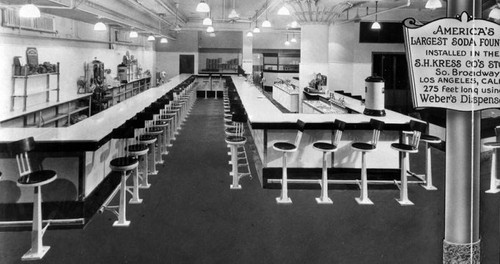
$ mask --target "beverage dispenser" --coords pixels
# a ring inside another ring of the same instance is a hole
[[[365,79],[365,109],[363,114],[371,116],[386,116],[385,109],[385,95],[384,91],[385,87],[384,78],[377,76],[371,76]]]

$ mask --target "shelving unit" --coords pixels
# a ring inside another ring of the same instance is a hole
[[[22,112],[10,112],[0,117],[0,127],[62,127],[71,125],[74,121],[76,116],[82,114],[91,115],[91,94],[84,94],[72,99],[56,102],[48,102],[31,107]]]
[[[12,113],[15,109],[16,98],[22,98],[23,105],[22,111],[26,111],[28,107],[28,97],[30,96],[46,93],[45,101],[48,102],[50,101],[50,93],[55,90],[56,94],[56,102],[59,102],[60,98],[60,84],[59,63],[57,63],[56,72],[50,73],[37,74],[29,75],[26,71],[25,75],[12,75],[11,109],[10,109]],[[45,86],[43,90],[37,90],[31,91],[29,88],[29,80],[40,78],[46,77],[46,82]],[[55,88],[51,88],[51,76],[56,76],[56,81]],[[24,86],[21,92],[17,87],[21,79]],[[15,72],[13,64],[13,72]]]
[[[146,77],[144,78],[135,80],[125,84],[116,87],[108,88],[107,92],[111,98],[109,106],[114,105],[134,96],[150,88],[151,86],[151,77]]]

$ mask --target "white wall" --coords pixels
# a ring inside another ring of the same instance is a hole
[[[77,81],[79,77],[84,75],[83,62],[90,62],[96,58],[104,63],[105,67],[112,70],[112,75],[116,76],[118,65],[127,51],[138,59],[138,64],[145,70],[153,71],[156,58],[152,43],[148,43],[142,38],[136,41],[139,46],[142,42],[146,47],[115,45],[110,49],[107,43],[86,42],[87,40],[98,41],[108,41],[108,32],[93,32],[93,25],[62,18],[56,18],[56,28],[59,33],[55,35],[42,33],[13,30],[9,28],[0,28],[0,56],[4,59],[0,60],[0,82],[8,86],[0,90],[0,113],[9,112],[10,108],[12,65],[14,56],[21,56],[21,64],[26,63],[26,47],[36,47],[39,55],[39,64],[47,61],[53,63],[60,62],[60,98],[69,100],[77,95]],[[42,78],[32,78],[29,84],[29,89],[40,90],[44,88],[45,82]],[[32,96],[28,98],[28,106],[42,102],[44,98],[43,94],[39,96]],[[20,110],[21,104],[16,102],[15,108]]]
[[[362,95],[364,98],[364,80],[371,75],[372,67],[372,52],[405,52],[403,44],[385,44],[359,43],[359,24],[355,23],[348,23],[341,25],[334,25],[330,26],[329,35],[329,63],[328,86],[330,90],[343,90],[351,93],[355,95]]]

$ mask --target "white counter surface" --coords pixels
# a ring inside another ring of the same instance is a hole
[[[157,87],[149,89],[139,94],[109,108],[95,115],[68,127],[50,128],[0,128],[0,143],[9,142],[22,139],[30,136],[34,137],[35,141],[48,142],[79,142],[83,141],[98,142],[108,135],[113,129],[119,126],[159,98],[191,76],[191,74],[182,74],[172,78],[169,82]]]
[[[407,124],[412,118],[408,116],[386,109],[386,116],[380,117],[369,116],[362,114],[321,114],[283,113],[271,102],[263,95],[259,88],[248,82],[242,77],[232,76],[233,81],[247,113],[250,123],[294,123],[299,119],[307,123],[318,123],[333,122],[336,118],[347,123],[367,123],[372,118],[383,121],[387,124]],[[364,111],[364,107],[359,100],[347,97],[345,97],[345,106],[361,113]],[[336,98],[343,97],[340,94],[336,94]]]

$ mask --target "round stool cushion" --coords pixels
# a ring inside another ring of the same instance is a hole
[[[151,144],[155,142],[156,142],[157,139],[156,136],[145,134],[146,135],[142,135],[139,137],[139,141],[144,143],[145,144]]]
[[[111,169],[117,171],[124,171],[131,170],[137,167],[138,165],[138,159],[134,157],[130,156],[126,157],[121,157],[111,160],[110,165]]]
[[[147,154],[147,153],[149,150],[148,146],[145,144],[133,144],[135,145],[130,145],[126,150],[132,155],[138,155],[138,156]]]
[[[352,143],[352,145],[351,145],[354,150],[365,151],[372,151],[376,149],[376,146],[373,145],[368,143],[360,142],[354,142],[356,143]]]
[[[413,147],[413,146],[407,144],[399,143],[393,143],[392,145],[391,143],[391,148],[392,148],[398,151],[403,152],[414,153],[418,152],[418,149]]]
[[[237,144],[237,145],[241,144],[245,144],[247,140],[247,138],[243,136],[227,136],[225,141],[226,141],[227,144]]]
[[[441,141],[441,139],[435,136],[430,135],[426,134],[422,134],[420,138],[420,140],[428,143],[440,143]]]
[[[286,142],[276,142],[273,146],[274,149],[279,151],[288,152],[292,152],[297,150],[297,147],[293,144]]]
[[[322,142],[316,142],[314,143],[313,144],[313,148],[314,148],[321,151],[332,152],[336,150],[337,148],[338,147],[330,143]]]
[[[161,128],[168,126],[168,122],[166,121],[160,120],[156,120],[158,121],[154,122],[154,126],[163,127]]]
[[[57,178],[57,174],[55,171],[51,170],[42,170],[38,171],[35,171],[21,177],[17,180],[17,185],[20,186],[31,187],[44,185],[49,183],[53,181]]]
[[[150,127],[146,133],[146,134],[153,135],[158,135],[163,133],[163,129],[160,127]]]

